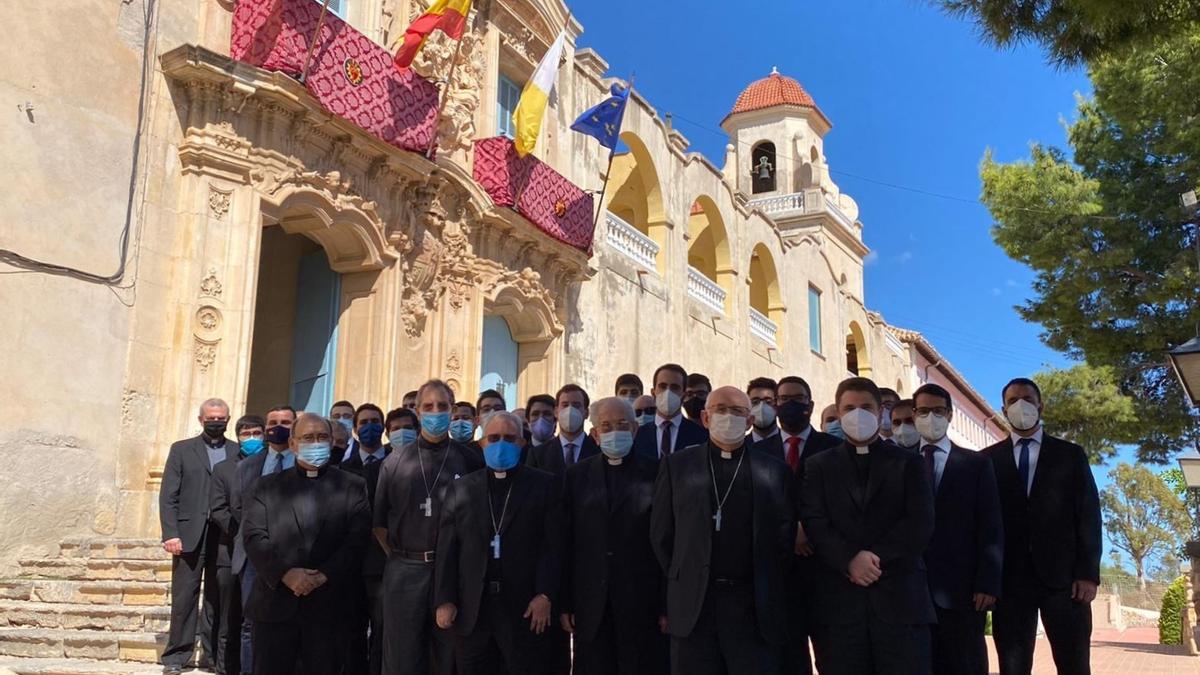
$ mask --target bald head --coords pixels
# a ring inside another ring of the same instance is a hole
[[[485,423],[482,433],[481,446],[486,447],[492,443],[502,440],[508,441],[520,446],[524,445],[523,427],[521,419],[512,413],[505,411],[497,411],[490,414]]]
[[[741,448],[745,442],[745,436],[751,424],[751,405],[748,395],[737,387],[723,386],[708,394],[701,416],[701,420],[704,426],[709,429],[710,439],[714,445],[731,452]]]
[[[729,386],[724,386],[718,388],[710,393],[707,398],[705,409],[710,411],[720,406],[730,407],[731,406],[744,408],[748,410],[751,404],[748,395],[737,387]]]
[[[626,399],[617,397],[608,397],[598,400],[592,404],[589,416],[593,424],[593,437],[612,431],[623,430],[633,432],[638,428],[633,408]]]

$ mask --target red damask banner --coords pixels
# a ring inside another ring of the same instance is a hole
[[[359,126],[372,135],[396,147],[417,152],[425,152],[434,137],[439,94],[434,85],[411,70],[401,73],[393,66],[391,54],[332,13],[327,13],[311,60],[305,86],[326,110]],[[233,16],[231,58],[253,65],[299,77],[321,11],[321,3],[310,0],[239,0]]]
[[[547,234],[578,249],[590,253],[594,234],[593,197],[571,182],[532,154],[522,159],[517,154],[511,140],[505,137],[494,137],[475,141],[474,178],[497,205],[511,207]]]

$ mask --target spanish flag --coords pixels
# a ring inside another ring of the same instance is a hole
[[[435,29],[439,29],[448,36],[455,39],[460,39],[465,29],[466,20],[471,8],[471,0],[435,0],[432,6],[409,26],[404,35],[394,58],[394,62],[397,68],[402,71],[409,68],[424,42]]]
[[[515,134],[514,144],[519,156],[526,157],[536,146],[550,93],[556,81],[559,63],[564,46],[566,34],[564,29],[558,36],[539,64],[536,71],[525,87],[513,115]]]

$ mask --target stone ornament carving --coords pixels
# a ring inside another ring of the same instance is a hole
[[[349,178],[343,179],[341,172],[335,170],[324,173],[313,171],[288,170],[280,173],[258,169],[251,171],[251,179],[260,191],[269,196],[274,196],[286,187],[307,187],[321,192],[327,199],[340,207],[347,207],[360,210],[379,223],[382,232],[382,223],[379,218],[375,202],[364,199],[352,189],[353,185]]]
[[[461,373],[461,362],[457,350],[453,349],[446,361],[445,368],[447,372],[456,373]]]
[[[231,191],[223,191],[210,186],[208,204],[213,216],[218,219],[222,219],[229,210],[231,203]]]
[[[421,243],[402,263],[407,281],[401,303],[406,333],[411,337],[417,337],[423,332],[426,318],[435,307],[443,292],[450,292],[449,303],[455,311],[465,306],[473,280],[472,268],[477,259],[471,250],[469,239],[469,226],[461,222],[466,211],[460,203],[440,192],[438,184],[426,183],[407,192],[412,204],[414,240]]]
[[[207,274],[202,280],[199,287],[201,297],[208,297],[220,299],[223,292],[223,287],[217,276],[215,268],[210,268]]]
[[[482,33],[474,29],[468,29],[460,40],[453,40],[438,32],[428,38],[414,64],[414,69],[428,79],[442,84],[442,112],[438,128],[438,149],[463,163],[475,137],[475,115],[479,105],[484,70],[483,41]],[[452,72],[453,81],[446,83]]]
[[[217,342],[209,342],[196,338],[194,342],[194,348],[193,350],[194,360],[202,374],[207,373],[216,360]]]
[[[206,305],[198,309],[194,318],[194,332],[197,337],[207,338],[213,341],[218,340],[219,330],[223,322],[223,318],[219,309],[210,305]]]

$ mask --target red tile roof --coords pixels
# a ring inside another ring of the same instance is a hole
[[[812,109],[828,122],[824,115],[817,106],[813,98],[803,88],[797,80],[780,74],[774,70],[768,77],[753,82],[742,91],[729,115],[769,108],[782,105],[789,105]]]

